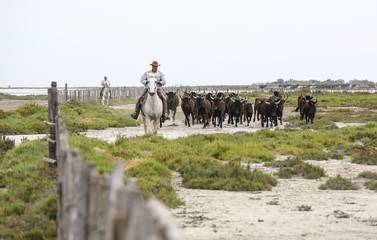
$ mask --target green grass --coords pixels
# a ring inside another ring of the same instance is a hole
[[[80,102],[72,101],[72,103],[63,103],[59,104],[60,112],[60,116],[66,123],[69,131],[76,133],[79,132],[83,132],[89,129],[103,129],[111,127],[139,126],[140,122],[133,119],[129,116],[131,110],[117,110],[110,108],[105,108],[94,100],[87,102]],[[48,120],[48,108],[34,103],[21,105],[18,109],[6,112],[0,110],[0,133],[7,135],[32,134],[44,134],[49,132],[49,127],[43,122]],[[129,102],[131,100],[124,100]]]
[[[344,178],[339,175],[336,176],[338,177],[328,179],[325,184],[320,185],[319,189],[320,188],[322,190],[329,190],[327,189],[334,190],[356,190],[358,189],[357,185],[356,185],[349,180]]]
[[[29,237],[38,235],[40,238],[35,239],[56,239],[56,225],[55,220],[57,208],[56,195],[56,183],[57,177],[55,168],[51,168],[47,163],[43,161],[43,156],[48,155],[48,145],[46,141],[29,141],[7,152],[4,156],[0,158],[0,184],[1,188],[0,195],[0,239],[34,239]]]
[[[47,107],[44,107],[37,104],[32,103],[30,104],[26,104],[21,106],[16,110],[10,111],[5,113],[3,118],[1,119],[0,126],[0,132],[7,135],[28,134],[42,134],[48,132],[46,124],[42,121],[48,120],[48,112]]]

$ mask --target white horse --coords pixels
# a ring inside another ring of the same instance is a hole
[[[163,104],[157,93],[157,86],[156,82],[157,80],[155,74],[151,73],[147,73],[147,80],[148,92],[146,101],[142,104],[141,108],[142,112],[141,113],[144,126],[145,134],[157,134],[158,127],[160,122],[160,119],[162,115],[163,108]],[[153,124],[153,129],[152,127]]]
[[[101,102],[103,106],[105,106],[105,102],[106,102],[106,106],[109,106],[110,92],[110,87],[106,81],[105,84],[102,97]]]

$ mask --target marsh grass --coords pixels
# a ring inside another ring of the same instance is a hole
[[[375,180],[370,180],[372,181],[368,181],[364,183],[364,185],[367,189],[375,191],[377,191],[377,181]]]
[[[60,117],[65,121],[70,132],[76,133],[85,131],[89,129],[103,129],[111,127],[115,127],[138,126],[140,123],[136,121],[129,116],[130,110],[117,110],[110,108],[105,108],[94,100],[87,102],[81,102],[73,101],[70,103],[63,103],[59,104],[60,112]],[[48,133],[49,129],[44,122],[48,120],[48,108],[34,103],[29,104],[25,104],[14,110],[6,112],[0,111],[0,133],[7,135],[30,134],[41,134]]]
[[[46,125],[43,121],[48,119],[47,114],[47,107],[44,107],[37,104],[31,103],[32,104],[27,104],[20,106],[17,110],[13,110],[5,113],[5,118],[2,119],[0,123],[0,132],[7,135],[26,134],[38,134],[47,133],[47,129]]]
[[[73,101],[70,103],[64,103],[60,104],[60,114],[61,118],[65,121],[68,127],[71,132],[82,132],[88,129],[103,129],[112,127],[138,126],[140,124],[129,116],[130,110],[117,110],[110,108],[105,108],[100,104],[93,100],[87,102],[81,102]]]
[[[357,185],[356,185],[349,180],[344,178],[339,175],[336,176],[338,177],[328,179],[326,182],[326,183],[320,185],[319,189],[324,190],[329,190],[327,189],[334,190],[356,190],[358,189]]]
[[[358,177],[361,178],[376,180],[377,180],[377,173],[375,172],[367,171],[363,171],[365,172],[359,173]]]
[[[306,163],[297,157],[295,158],[288,158],[287,160],[281,161],[274,161],[265,163],[265,166],[274,167],[279,167],[279,172],[278,170],[277,176],[280,178],[291,178],[294,176],[300,176],[309,179],[317,179],[325,176],[325,172],[323,168]]]
[[[56,227],[55,218],[57,210],[56,203],[56,168],[51,168],[43,161],[43,157],[48,153],[48,145],[46,141],[38,140],[25,142],[19,146],[8,151],[0,160],[0,186],[7,191],[0,191],[0,239],[29,239],[30,236],[37,236],[42,237],[37,239],[56,239]]]

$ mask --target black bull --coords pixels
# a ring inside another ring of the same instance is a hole
[[[245,101],[242,102],[242,111],[243,115],[242,113],[244,120],[244,122],[247,122],[247,125],[248,127],[251,120],[253,112],[253,110],[252,103],[249,102],[245,100]]]
[[[209,100],[208,100],[202,95],[197,95],[195,98],[195,107],[198,112],[198,116],[201,117],[204,123],[203,128],[204,128],[209,125],[209,122],[211,118],[212,114],[211,104]]]
[[[191,127],[190,126],[190,116],[191,114],[192,124],[193,125],[194,125],[194,121],[195,119],[194,114],[195,102],[189,97],[191,96],[186,95],[181,98],[181,107],[183,114],[184,112],[185,118],[185,126]]]
[[[306,123],[307,125],[310,119],[311,124],[313,124],[313,121],[315,116],[316,110],[316,108],[317,98],[315,102],[311,100],[307,101],[303,108],[304,115],[305,117]]]
[[[222,123],[225,117],[225,101],[224,103],[223,98],[222,96],[220,97],[216,97],[212,98],[212,123],[216,128],[216,120],[218,120],[217,127],[218,125],[221,129],[222,127]]]
[[[168,92],[167,95],[167,110],[168,114],[170,114],[170,110],[174,111],[173,112],[173,121],[175,121],[175,117],[178,105],[179,105],[179,99],[177,95],[175,94],[178,92]]]
[[[267,100],[263,102],[261,106],[261,126],[264,127],[264,123],[266,122],[266,127],[268,127],[268,122],[270,119],[271,124],[271,128],[273,125],[277,126],[277,109],[280,102],[280,100],[277,101],[273,100]]]
[[[241,109],[241,100],[235,97],[230,97],[230,99],[227,106],[228,116],[229,114],[228,123],[229,125],[230,123],[234,124],[234,121],[235,123],[236,128],[239,121],[240,123]]]

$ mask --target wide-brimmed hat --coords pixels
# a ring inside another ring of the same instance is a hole
[[[159,65],[157,61],[154,61],[149,65],[154,66],[160,66],[160,63]]]

